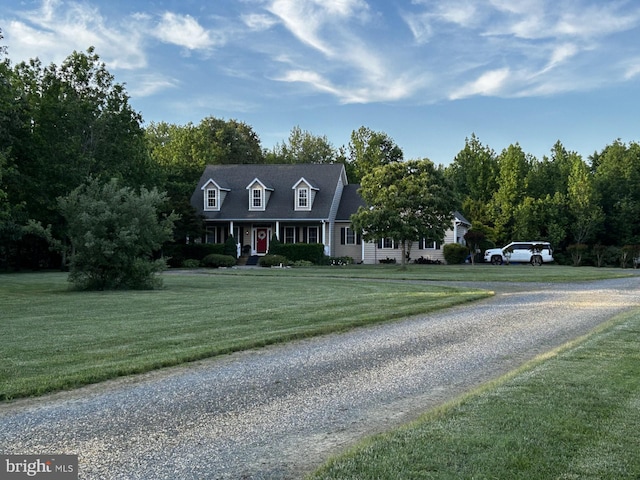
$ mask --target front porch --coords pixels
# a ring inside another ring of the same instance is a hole
[[[262,256],[267,254],[272,240],[274,236],[282,243],[322,243],[328,256],[331,251],[331,245],[329,231],[329,225],[325,222],[287,222],[276,221],[272,222],[207,222],[204,243],[224,243],[232,233],[236,241],[238,250],[237,257],[246,259],[255,256]]]

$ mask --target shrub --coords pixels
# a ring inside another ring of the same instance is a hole
[[[445,244],[443,248],[443,253],[445,260],[448,264],[460,264],[464,262],[469,253],[469,251],[467,247],[457,243]]]
[[[301,260],[309,261],[315,264],[322,264],[324,261],[324,244],[307,244],[303,243],[287,244],[280,243],[270,244],[269,254],[280,255],[285,257],[293,262]]]
[[[388,257],[384,259],[380,259],[379,262],[382,264],[396,264],[396,260],[397,259]]]
[[[204,267],[212,268],[229,267],[236,265],[236,259],[229,255],[213,254],[209,254],[201,262]]]
[[[328,258],[328,264],[332,266],[339,266],[350,265],[354,263],[354,261],[352,257],[346,256],[342,256],[344,257],[332,257]]]
[[[261,257],[259,261],[259,265],[263,267],[288,266],[289,262],[287,258],[281,255],[268,254],[262,257]]]
[[[73,248],[71,258],[69,279],[77,289],[99,290],[112,289],[144,289],[155,288],[161,285],[161,279],[155,275],[167,267],[164,259],[155,259],[154,254],[172,235],[176,215],[162,216],[161,209],[167,199],[166,194],[142,188],[138,192],[128,187],[120,186],[116,179],[104,184],[94,178],[58,200],[58,206],[68,225],[68,234]]]
[[[200,261],[210,254],[224,254],[224,244],[195,243],[185,244],[180,244],[166,243],[162,249],[163,256],[168,258],[168,264],[172,267],[178,267],[182,266],[184,261],[188,259],[194,259]]]
[[[583,259],[583,255],[587,252],[588,246],[585,244],[573,244],[569,245],[567,249],[571,256],[572,260],[573,266],[580,266]]]
[[[228,237],[224,244],[223,251],[224,256],[225,255],[232,256],[234,259],[237,258],[237,243],[234,237],[232,235]]]
[[[182,267],[185,268],[196,268],[200,267],[200,260],[192,259],[187,259],[182,263]]]

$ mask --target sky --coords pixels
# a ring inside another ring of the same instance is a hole
[[[258,135],[265,149],[287,140],[293,127],[327,138],[335,148],[348,145],[351,133],[362,126],[387,134],[403,150],[405,159],[430,158],[435,164],[449,164],[473,134],[498,153],[518,142],[524,151],[541,160],[559,139],[566,149],[588,157],[618,139],[626,143],[640,141],[640,1],[634,0],[91,0],[1,0],[0,27],[13,65],[37,57],[45,64],[61,64],[70,53],[93,47],[117,82],[125,85],[133,106],[147,123],[160,121],[182,125],[199,122],[209,116],[248,123]]]

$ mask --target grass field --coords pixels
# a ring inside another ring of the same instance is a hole
[[[275,274],[269,278],[262,276],[262,270],[238,270],[235,275],[216,274],[202,275],[171,274],[164,277],[165,288],[157,291],[85,292],[71,291],[64,273],[0,274],[0,400],[37,395],[97,382],[123,375],[138,373],[231,352],[360,326],[426,312],[488,296],[487,291],[374,280],[324,277],[309,269],[303,269],[308,275],[301,278],[294,269],[285,270],[289,275],[266,268]]]
[[[640,310],[613,319],[599,332],[535,361],[516,372],[458,400],[426,414],[423,418],[401,429],[369,439],[345,455],[332,460],[309,478],[351,480],[383,479],[387,480],[440,479],[523,479],[531,480],[568,479],[616,480],[640,478],[640,349]]]
[[[577,267],[550,265],[534,267],[529,264],[518,264],[495,266],[487,264],[439,265],[420,265],[410,264],[403,268],[399,265],[353,265],[338,267],[279,269],[253,269],[251,275],[268,276],[312,276],[344,278],[357,278],[399,280],[443,281],[492,282],[577,282],[611,278],[618,278],[638,274],[638,270],[613,268]],[[246,275],[246,270],[238,269],[210,270],[213,275]]]

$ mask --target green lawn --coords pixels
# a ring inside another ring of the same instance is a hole
[[[640,274],[639,270],[614,268],[578,267],[551,265],[544,265],[540,267],[534,267],[528,264],[518,264],[495,266],[487,264],[439,265],[422,265],[410,264],[403,268],[399,265],[353,265],[338,267],[275,269],[266,268],[253,270],[251,275],[270,276],[319,276],[323,277],[383,279],[392,280],[455,281],[484,282],[492,281],[503,282],[576,282],[623,277]],[[213,275],[245,275],[247,271],[240,269],[210,270]]]
[[[428,413],[421,419],[403,428],[368,440],[345,455],[332,460],[309,478],[351,480],[380,479],[390,480],[433,479],[524,479],[528,480],[569,479],[615,480],[640,478],[640,348],[640,310],[613,319],[603,330],[533,362],[519,371],[457,401]]]
[[[165,275],[165,289],[152,291],[108,292],[78,292],[70,290],[66,274],[56,273],[4,274],[0,279],[0,400],[31,396],[101,381],[118,376],[142,372],[226,353],[355,327],[426,312],[485,297],[491,293],[485,291],[374,280],[325,277],[318,273],[327,269],[265,270],[236,270],[235,274]],[[270,278],[262,275],[269,272],[275,273]]]

